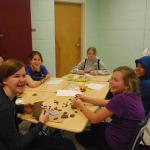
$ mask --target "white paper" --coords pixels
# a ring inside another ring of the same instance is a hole
[[[49,113],[50,115],[54,116],[59,114],[59,112],[55,110],[50,110]]]
[[[56,96],[75,96],[77,94],[83,94],[79,91],[71,90],[57,90],[57,92]]]
[[[47,84],[59,84],[64,80],[60,79],[52,79],[48,81]]]
[[[86,85],[89,86],[87,87],[92,89],[99,90],[101,89],[106,85],[102,84],[90,83]]]
[[[17,104],[15,105],[24,104],[23,100],[21,99],[16,99],[15,103]]]

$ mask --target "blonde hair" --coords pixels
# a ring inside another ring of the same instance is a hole
[[[121,66],[119,67],[115,69],[114,69],[113,73],[114,72],[118,71],[122,73],[123,77],[124,83],[126,87],[124,92],[127,93],[133,93],[140,94],[139,81],[138,77],[133,69],[127,66]]]

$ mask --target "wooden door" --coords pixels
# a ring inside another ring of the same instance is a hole
[[[31,53],[32,49],[31,30],[31,23],[30,4],[30,0],[0,0],[0,52],[2,55],[6,55],[7,58],[11,58],[18,59],[24,62],[27,62],[27,57],[30,51]]]
[[[78,64],[81,58],[81,48],[80,50],[81,44],[81,19],[81,5],[79,4],[58,3],[55,3],[55,36],[56,56],[56,76],[59,77],[69,73],[72,67]]]

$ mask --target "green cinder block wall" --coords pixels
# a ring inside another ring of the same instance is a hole
[[[142,55],[143,48],[150,47],[150,0],[85,0],[86,4],[86,16],[85,21],[86,37],[86,42],[85,48],[87,48],[83,51],[84,55],[86,50],[89,46],[96,46],[98,53],[98,55],[104,62],[111,71],[118,66],[123,65],[128,65],[134,68],[135,67],[134,60],[138,57]],[[56,73],[55,66],[56,68],[55,57],[55,37],[54,6],[55,0],[31,0],[32,29],[33,27],[37,31],[32,33],[32,37],[33,49],[40,50],[44,58],[44,63],[48,68],[53,77]]]
[[[100,56],[103,60],[110,70],[112,70],[118,66],[123,65],[128,65],[134,68],[135,67],[134,60],[142,55],[142,50],[147,47],[150,47],[150,9],[149,11],[150,5],[150,0],[93,0],[87,0],[87,20],[86,25],[87,23],[87,47],[92,45],[97,47],[98,52],[98,56]]]

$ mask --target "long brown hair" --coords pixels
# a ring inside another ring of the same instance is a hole
[[[3,86],[3,80],[7,78],[15,73],[23,67],[24,67],[24,64],[18,60],[10,59],[7,60],[2,63],[2,65],[0,65],[0,86]]]
[[[127,66],[121,66],[119,67],[113,70],[115,71],[112,72],[120,71],[122,73],[125,86],[126,86],[126,88],[124,92],[127,93],[133,93],[140,94],[139,81],[139,80],[134,70],[131,68]]]
[[[38,51],[32,51],[29,55],[28,57],[30,61],[31,61],[34,56],[37,55],[40,57],[41,61],[42,62],[43,62],[43,58],[40,52]]]

